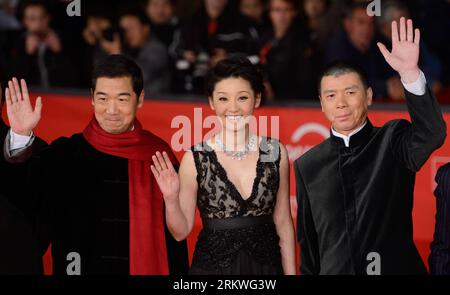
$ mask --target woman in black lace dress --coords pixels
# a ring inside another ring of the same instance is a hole
[[[189,274],[295,274],[295,240],[289,200],[289,163],[286,149],[278,140],[255,135],[250,132],[249,121],[255,108],[259,107],[264,86],[262,74],[243,56],[220,61],[211,72],[208,87],[209,102],[221,124],[217,133],[209,139],[191,148],[182,158],[178,175],[166,154],[157,153],[153,159],[152,170],[164,196],[167,224],[173,236],[178,240],[184,240],[193,228],[197,205],[202,218],[203,228],[199,235]]]

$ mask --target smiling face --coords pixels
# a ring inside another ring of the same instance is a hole
[[[121,77],[113,78],[101,77],[97,79],[95,88],[93,91],[93,95],[92,104],[94,108],[95,117],[102,129],[111,134],[121,134],[132,130],[137,109],[141,107],[143,104],[144,93],[142,92],[139,96],[134,92],[131,77]]]
[[[212,97],[209,97],[210,106],[215,112],[223,125],[223,130],[227,132],[234,132],[243,131],[246,125],[246,119],[253,114],[254,109],[259,107],[261,99],[261,94],[255,95],[250,83],[246,80],[241,78],[235,78],[231,77],[222,80],[216,83],[213,92]]]
[[[322,77],[321,86],[320,98],[322,110],[327,118],[332,124],[334,130],[342,134],[347,135],[362,125],[366,119],[368,110],[368,106],[372,104],[372,90],[370,87],[366,89],[357,73],[351,72],[336,76],[332,75]]]

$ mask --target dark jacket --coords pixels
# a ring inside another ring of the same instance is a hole
[[[342,139],[334,135],[309,151],[294,162],[296,176],[298,211],[297,221],[298,229],[298,238],[301,250],[301,264],[300,269],[302,274],[366,274],[374,255],[379,254],[379,258],[381,274],[427,274],[426,268],[414,244],[412,216],[414,186],[416,173],[428,159],[432,152],[442,145],[446,136],[446,126],[436,100],[428,89],[425,95],[419,96],[406,92],[408,109],[411,117],[411,123],[405,120],[393,120],[380,127],[375,127],[368,121],[364,128],[350,138],[350,144],[347,148]]]
[[[59,53],[55,53],[48,49],[46,49],[43,55],[43,59],[47,73],[49,85],[51,87],[75,87],[80,86],[78,69],[70,60],[68,56],[63,51]],[[25,45],[26,41],[26,34],[24,33],[17,41],[12,51],[11,73],[15,76],[25,79],[29,85],[33,86],[46,87],[42,82],[43,78],[39,66],[39,56],[37,52],[31,55],[27,53]]]
[[[79,253],[81,261],[81,275],[98,274],[121,274],[126,275],[130,273],[129,260],[129,194],[128,163],[127,159],[106,154],[98,151],[85,140],[82,134],[76,134],[69,138],[63,137],[56,140],[47,148],[39,153],[35,153],[28,161],[30,166],[28,179],[29,187],[33,188],[32,203],[38,204],[33,210],[24,208],[32,213],[33,217],[40,229],[40,239],[52,244],[53,274],[63,275],[67,274],[68,255],[73,252]],[[187,273],[188,267],[188,258],[186,241],[178,242],[173,238],[166,226],[165,235],[168,257],[169,270],[171,274],[180,274]]]

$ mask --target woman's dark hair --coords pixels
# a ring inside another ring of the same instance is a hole
[[[210,71],[206,84],[206,92],[209,97],[211,97],[214,91],[215,85],[222,80],[229,78],[241,78],[249,82],[253,91],[255,95],[263,94],[265,88],[264,85],[264,77],[262,71],[259,66],[253,65],[247,57],[239,55],[227,58],[217,63],[215,67]]]
[[[122,55],[110,55],[95,65],[92,74],[91,86],[93,91],[96,86],[97,79],[102,77],[111,78],[130,77],[132,81],[133,87],[134,92],[139,96],[143,89],[143,75],[142,71],[138,65],[132,60]]]

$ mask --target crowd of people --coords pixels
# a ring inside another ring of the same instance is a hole
[[[280,140],[255,133],[251,130],[251,119],[256,109],[260,107],[265,81],[262,71],[245,56],[225,57],[209,71],[205,89],[211,110],[216,114],[217,126],[206,139],[187,149],[179,162],[168,143],[143,127],[136,115],[144,102],[144,75],[137,63],[122,54],[112,54],[96,63],[92,72],[92,118],[81,133],[59,138],[47,145],[33,133],[40,121],[43,107],[40,97],[32,107],[26,80],[14,78],[8,81],[5,98],[9,127],[0,117],[0,177],[7,185],[0,186],[0,274],[42,273],[41,255],[51,246],[53,273],[57,275],[127,274],[132,275],[293,275],[297,274],[295,231],[291,210],[289,152]],[[413,25],[413,20],[402,18],[391,23],[390,43],[376,43],[385,62],[399,77],[405,93],[410,120],[394,119],[381,126],[373,126],[368,114],[375,95],[368,78],[360,67],[345,61],[333,62],[320,73],[319,96],[322,110],[330,125],[330,137],[310,149],[294,161],[297,212],[296,217],[297,242],[300,248],[300,273],[304,275],[426,275],[428,271],[415,244],[412,215],[416,174],[446,139],[447,127],[440,107],[419,64],[421,53],[421,30]],[[430,274],[447,276],[450,272],[448,164],[437,172],[436,228],[429,258]],[[197,208],[203,224],[189,265],[186,239],[193,231]]]
[[[450,61],[447,53],[450,48],[449,21],[450,2],[446,0],[427,1],[421,0],[408,1],[394,0],[381,1],[381,16],[372,17],[367,12],[368,1],[334,0],[200,0],[193,1],[153,0],[107,1],[107,8],[104,1],[81,1],[81,16],[68,16],[66,9],[71,1],[55,0],[2,0],[0,6],[0,81],[4,82],[14,76],[24,78],[32,86],[46,88],[60,87],[91,88],[90,74],[94,65],[110,54],[123,54],[133,59],[143,69],[146,97],[162,94],[204,94],[206,73],[219,61],[236,54],[244,54],[255,64],[259,64],[266,76],[264,100],[300,100],[317,98],[317,81],[320,70],[333,61],[345,59],[359,64],[366,72],[374,91],[374,98],[380,100],[403,101],[405,96],[400,78],[383,61],[383,57],[376,46],[377,42],[389,43],[391,22],[403,16],[413,18],[423,30],[420,65],[434,94],[438,95],[446,90],[450,84]]]

